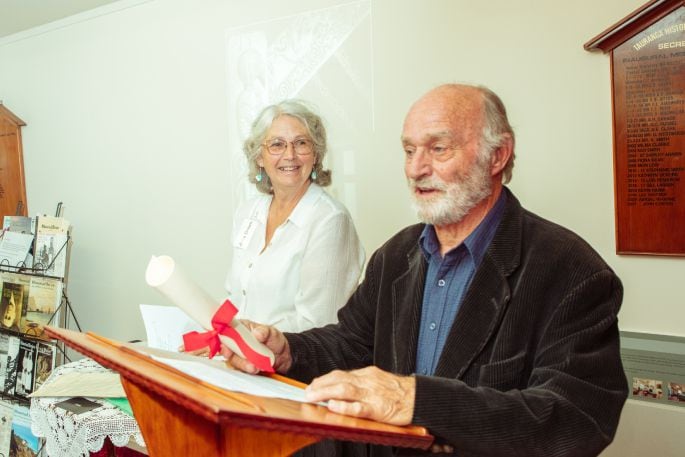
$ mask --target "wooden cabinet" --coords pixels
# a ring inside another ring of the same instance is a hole
[[[21,133],[21,126],[27,125],[0,102],[0,222],[5,215],[27,215],[27,207]]]

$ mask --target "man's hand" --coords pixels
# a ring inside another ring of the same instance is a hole
[[[240,321],[248,328],[258,341],[267,346],[275,355],[274,368],[276,372],[283,373],[287,372],[292,363],[292,358],[287,340],[281,332],[274,327],[260,324],[246,320]],[[220,353],[226,358],[227,364],[235,368],[248,373],[255,374],[260,372],[252,363],[232,352],[229,348],[222,344]]]
[[[361,369],[345,372],[337,370],[316,379],[306,388],[306,398],[312,402],[328,401],[328,409],[333,412],[362,418],[366,418],[394,425],[409,425],[413,417],[415,394],[415,378],[407,376],[400,376],[392,374],[372,366]]]

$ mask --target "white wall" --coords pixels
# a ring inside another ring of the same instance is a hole
[[[0,40],[0,99],[28,124],[23,130],[29,211],[51,213],[58,201],[63,201],[75,232],[68,292],[83,328],[120,340],[144,337],[136,305],[165,302],[144,284],[143,273],[150,254],[170,253],[218,299],[223,297],[222,283],[228,264],[231,214],[242,185],[235,157],[240,132],[235,126],[237,70],[226,39],[252,30],[273,41],[282,30],[306,32],[314,19],[337,7],[352,15],[371,7],[328,63],[316,69],[298,94],[318,103],[328,121],[334,147],[331,158],[336,183],[332,191],[351,208],[368,254],[399,228],[415,221],[408,207],[398,138],[403,116],[411,102],[430,87],[443,82],[461,81],[487,84],[504,98],[517,134],[518,157],[512,188],[527,208],[571,228],[587,239],[617,271],[626,289],[620,320],[622,329],[685,336],[681,322],[668,317],[681,314],[683,302],[679,287],[685,274],[683,258],[615,256],[609,56],[584,52],[582,44],[642,4],[644,0],[562,1],[375,0],[352,4],[339,0],[241,1],[125,0],[114,5]],[[647,427],[663,432],[666,422],[683,421],[683,410],[631,403],[625,411],[617,441],[606,455],[674,455],[685,445],[675,432],[655,441],[633,439]]]

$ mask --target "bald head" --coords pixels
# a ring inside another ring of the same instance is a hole
[[[508,121],[505,107],[499,97],[486,87],[461,84],[445,84],[430,90],[412,105],[405,119],[403,137],[409,133],[415,135],[429,127],[434,129],[440,125],[455,136],[454,140],[463,147],[475,142],[482,154],[490,155],[504,142],[510,140],[512,150],[510,158],[502,171],[502,181],[506,184],[510,179],[514,161],[514,133]]]
[[[414,103],[409,112],[408,118],[414,110],[421,110],[427,107],[433,107],[443,105],[455,114],[465,115],[472,114],[478,114],[482,112],[483,100],[483,92],[481,88],[474,86],[459,84],[445,84],[432,89],[421,97]]]
[[[413,132],[418,129],[426,130],[429,125],[434,129],[440,125],[444,125],[445,131],[450,131],[458,136],[454,141],[464,144],[471,139],[478,139],[482,130],[483,118],[483,97],[481,92],[477,87],[453,84],[440,86],[428,92],[412,105],[405,119],[404,132]],[[460,126],[456,130],[455,126]]]

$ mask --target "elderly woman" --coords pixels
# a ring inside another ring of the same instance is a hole
[[[300,101],[287,100],[263,109],[254,122],[243,148],[249,164],[249,178],[263,194],[246,202],[236,211],[233,223],[233,262],[225,284],[230,298],[239,310],[239,317],[271,324],[283,331],[297,332],[335,322],[337,310],[344,304],[357,285],[364,261],[364,254],[351,218],[345,207],[321,189],[331,183],[331,173],[322,166],[327,151],[326,134],[321,118]]]

